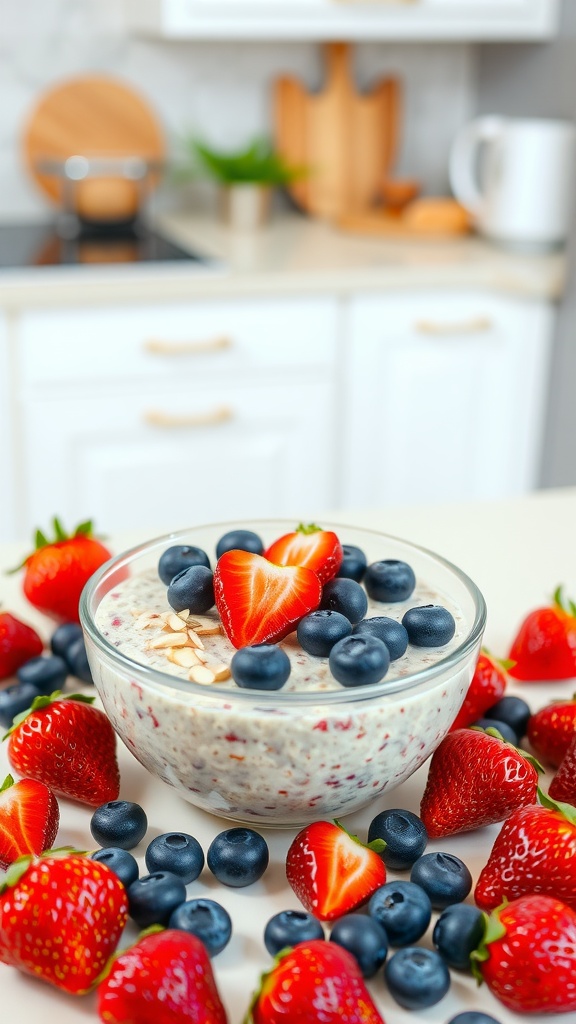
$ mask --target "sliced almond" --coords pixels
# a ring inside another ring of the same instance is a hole
[[[166,623],[172,630],[178,632],[186,629],[186,622],[181,619],[176,613],[171,613],[168,617]]]
[[[178,617],[182,619],[185,623],[188,620],[190,613],[188,609],[186,609],[176,613]]]
[[[195,631],[196,630],[188,628],[187,632],[189,638],[196,647],[204,651],[204,645],[202,641]]]
[[[223,681],[231,677],[231,671],[229,665],[223,664],[211,665],[210,667],[215,677],[216,681]]]
[[[205,664],[209,661],[208,656],[205,651],[195,647],[194,645],[189,648],[193,650],[199,663]]]
[[[146,649],[151,650],[175,647],[184,647],[187,643],[187,636],[183,633],[172,633],[163,633],[148,642]]]
[[[163,620],[161,616],[153,612],[142,612],[134,623],[134,628],[138,630],[143,630],[152,626],[159,626]]]
[[[170,648],[167,652],[168,660],[174,664],[184,668],[189,668],[200,664],[199,660],[193,648],[189,647],[180,647],[178,648]]]
[[[197,683],[206,684],[211,684],[215,682],[215,676],[213,672],[204,665],[198,665],[191,668],[189,672],[189,679]]]
[[[205,636],[216,635],[221,632],[220,623],[214,623],[208,626],[199,626],[195,627],[196,634],[200,637]]]

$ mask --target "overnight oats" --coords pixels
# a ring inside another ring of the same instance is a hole
[[[439,744],[459,710],[473,673],[485,622],[485,602],[476,587],[460,570],[428,551],[377,532],[342,526],[323,528],[335,532],[347,551],[361,550],[369,565],[409,566],[414,578],[408,598],[382,589],[376,570],[356,574],[356,580],[323,579],[321,572],[282,559],[272,543],[295,529],[292,523],[264,520],[246,525],[263,540],[264,555],[229,550],[216,559],[217,544],[232,524],[215,524],[156,539],[110,561],[91,579],[82,596],[81,617],[95,685],[114,728],[134,756],[153,774],[176,788],[187,800],[212,813],[241,822],[291,826],[355,811],[408,778]],[[193,572],[216,591],[216,605],[209,596],[190,611],[186,591],[158,575],[159,560],[182,546],[200,548],[208,555],[210,566]],[[283,677],[259,682],[251,673],[254,650],[279,663]],[[448,633],[419,633],[417,619],[431,607],[449,621]],[[339,641],[317,642],[316,631],[341,624],[345,635]],[[348,613],[348,588],[360,610]],[[405,624],[411,642],[396,644]],[[390,640],[379,632],[382,619],[389,624]],[[269,626],[261,608],[271,608]],[[261,587],[260,606],[254,595]]]

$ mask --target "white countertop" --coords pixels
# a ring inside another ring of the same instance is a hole
[[[532,497],[496,503],[373,510],[327,514],[324,519],[380,529],[430,547],[460,565],[481,586],[489,611],[485,643],[495,654],[505,655],[518,624],[529,609],[546,602],[559,582],[565,584],[567,594],[576,595],[576,548],[571,540],[576,516],[576,490],[538,493]],[[274,912],[300,906],[284,879],[284,857],[294,832],[263,830],[271,850],[271,864],[263,879],[254,886],[239,890],[225,890],[206,871],[188,891],[222,901],[231,914],[234,930],[230,945],[213,961],[216,977],[232,1024],[241,1024],[251,992],[269,961],[262,942],[263,926]],[[121,797],[142,803],[149,817],[149,832],[135,852],[145,873],[143,857],[147,843],[156,835],[169,830],[183,830],[196,836],[206,850],[212,838],[229,824],[187,805],[174,791],[151,777],[122,746],[119,752],[122,782]],[[3,1020],[10,1024],[74,1024],[95,1019],[95,996],[75,1000],[0,964]],[[463,1009],[482,1009],[505,1024],[517,1024],[525,1018],[506,1011],[484,987],[478,989],[471,977],[452,971],[452,989],[440,1003],[419,1014],[404,1012],[387,994],[380,974],[368,984],[387,1024],[443,1024]],[[363,836],[372,817],[385,807],[402,806],[417,812],[427,770],[426,764],[395,792],[378,799],[368,810],[348,817],[346,824]],[[431,843],[428,849],[449,851],[464,859],[476,879],[499,829],[496,825],[475,832]],[[57,845],[73,844],[82,850],[95,847],[89,831],[90,809],[61,800],[61,826]],[[19,578],[0,575],[0,603],[37,626],[47,639],[49,632],[46,621],[28,606],[21,594]],[[511,684],[508,692],[523,695],[535,710],[552,699],[573,694],[574,680],[557,684]],[[16,565],[26,552],[26,545],[0,545],[0,567]],[[116,552],[145,538],[140,534],[113,538],[110,545]],[[9,770],[4,746],[0,746],[0,781]],[[530,1016],[534,1024],[546,1024],[550,1017]],[[431,927],[423,942],[430,945]]]

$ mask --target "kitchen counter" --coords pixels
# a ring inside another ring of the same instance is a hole
[[[498,655],[505,655],[518,624],[528,610],[546,601],[559,583],[565,584],[567,594],[576,595],[576,550],[570,541],[576,513],[576,489],[541,492],[530,497],[497,503],[361,510],[328,514],[317,518],[376,528],[408,538],[438,551],[461,566],[481,587],[489,609],[485,644]],[[263,927],[272,913],[300,906],[284,879],[284,858],[293,832],[266,830],[272,861],[262,881],[243,890],[225,890],[205,871],[189,892],[222,901],[231,914],[234,927],[231,943],[214,961],[215,972],[232,1024],[241,1024],[251,990],[268,961],[262,942]],[[164,831],[180,829],[195,834],[205,848],[226,823],[186,804],[172,790],[151,778],[122,746],[119,752],[123,797],[143,803],[149,818],[148,840]],[[40,1017],[45,1024],[75,1024],[96,1019],[93,995],[77,1001],[15,972],[12,968],[0,966],[3,1019],[20,1024],[34,1024]],[[452,971],[452,989],[442,1001],[419,1016],[400,1009],[387,994],[380,975],[369,984],[387,1024],[410,1024],[425,1017],[428,1024],[443,1024],[461,1009],[482,1009],[504,1024],[517,1024],[522,1018],[505,1010],[484,987],[478,989],[471,977]],[[346,825],[363,836],[372,817],[385,807],[403,806],[417,812],[427,770],[426,765],[396,791],[376,801],[370,809],[347,818]],[[429,849],[449,851],[465,860],[476,879],[500,826],[491,826],[469,834],[431,843]],[[58,845],[73,844],[81,849],[94,848],[89,829],[91,810],[62,800]],[[4,608],[18,612],[49,637],[48,622],[27,605],[20,592],[19,578],[0,576],[0,601]],[[508,692],[523,695],[535,710],[554,698],[571,696],[575,688],[574,679],[563,683],[537,684],[510,684]],[[26,544],[0,545],[0,567],[16,565],[26,553]],[[112,538],[110,545],[116,552],[145,538],[133,533]],[[8,770],[4,745],[0,749],[0,780]],[[534,1024],[544,1024],[550,1017],[530,1016]],[[142,867],[145,842],[135,852]],[[422,942],[430,946],[431,928]]]

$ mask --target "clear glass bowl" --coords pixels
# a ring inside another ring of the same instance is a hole
[[[456,647],[447,653],[422,650],[421,666],[398,678],[388,677],[374,685],[310,692],[258,691],[240,689],[232,682],[206,687],[139,663],[118,650],[96,627],[96,613],[102,599],[127,577],[155,568],[163,551],[175,543],[202,546],[214,564],[216,542],[227,530],[238,527],[255,530],[267,544],[295,527],[293,521],[269,520],[205,525],[157,538],[112,559],[94,574],[82,593],[80,612],[94,682],[112,724],[130,751],[153,775],[176,788],[185,799],[214,814],[237,821],[270,826],[291,826],[354,812],[407,779],[434,750],[448,730],[461,705],[475,668],[486,618],[485,601],[475,584],[458,568],[430,551],[382,533],[355,527],[322,525],[337,532],[343,544],[360,546],[370,561],[396,557],[409,563],[420,581],[461,609],[466,625]]]

